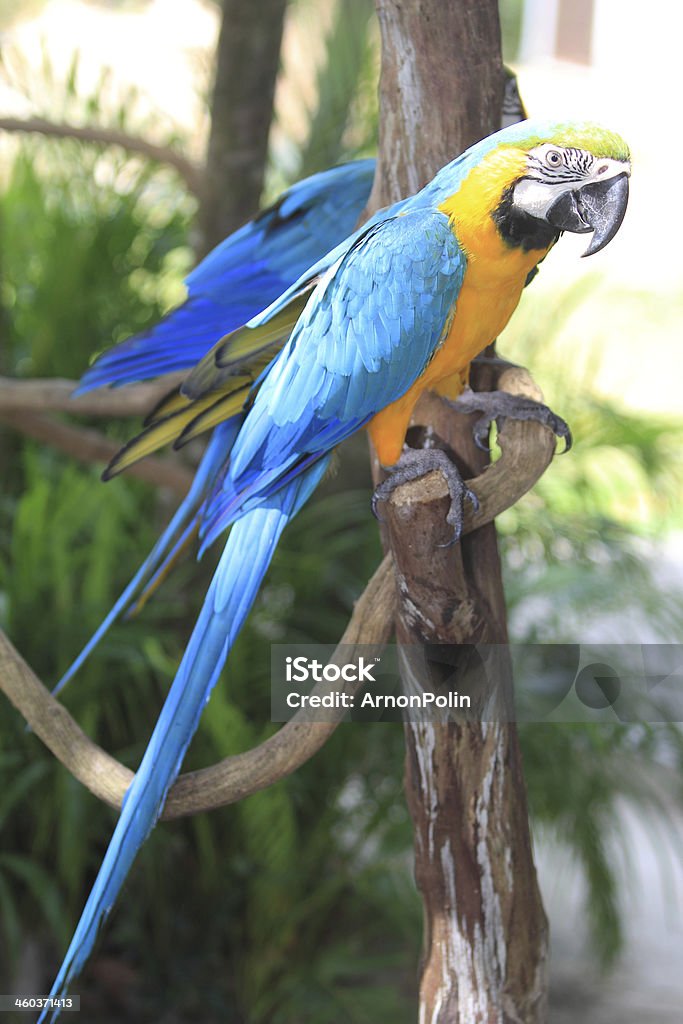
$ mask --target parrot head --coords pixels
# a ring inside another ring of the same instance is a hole
[[[593,125],[571,125],[557,128],[546,138],[532,136],[523,147],[516,146],[516,178],[506,189],[494,216],[503,237],[514,244],[516,238],[527,248],[526,242],[540,236],[540,246],[549,237],[563,232],[584,233],[592,232],[592,238],[583,256],[591,255],[604,248],[616,234],[625,216],[629,192],[630,160],[628,147],[618,135]]]
[[[438,207],[453,218],[454,228],[466,251],[489,251],[493,257],[497,250],[488,239],[493,222],[497,239],[503,241],[508,249],[530,255],[547,251],[563,232],[594,233],[584,255],[596,253],[614,237],[624,219],[628,198],[630,167],[629,149],[623,139],[614,133],[590,123],[562,123],[527,120],[505,128],[477,144],[439,173],[430,187],[441,201]]]

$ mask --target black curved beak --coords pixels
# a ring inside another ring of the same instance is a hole
[[[546,217],[549,223],[558,230],[579,233],[593,232],[593,236],[589,245],[582,255],[587,256],[595,253],[606,246],[616,234],[623,220],[627,207],[629,191],[628,174],[625,172],[607,180],[588,183],[575,191],[568,192],[559,197],[547,212]]]

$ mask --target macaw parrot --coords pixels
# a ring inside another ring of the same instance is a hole
[[[146,750],[126,797],[110,844],[51,992],[60,997],[83,967],[139,849],[160,814],[205,705],[252,604],[284,527],[303,505],[325,473],[335,446],[363,427],[370,433],[380,461],[392,474],[379,489],[380,500],[395,486],[438,465],[448,478],[455,510],[451,520],[456,534],[465,488],[442,452],[404,450],[405,435],[414,406],[425,389],[434,390],[454,401],[462,392],[471,360],[498,336],[517,305],[529,274],[565,231],[593,234],[584,255],[598,252],[614,237],[623,219],[628,199],[630,159],[627,145],[617,134],[588,123],[523,121],[482,140],[442,169],[421,192],[379,214],[320,260],[263,311],[211,348],[157,415],[179,435],[215,427],[202,471],[211,484],[195,512],[204,548],[232,527],[204,604]],[[239,353],[263,351],[264,368],[247,388],[242,380]],[[519,410],[506,405],[504,415],[548,419],[545,407],[524,400]],[[273,338],[283,347],[272,357]]]
[[[189,298],[149,331],[129,338],[101,354],[84,374],[74,396],[104,386],[119,386],[178,371],[189,371],[221,337],[238,328],[269,305],[337,245],[351,235],[368,203],[377,161],[368,159],[351,162],[313,175],[291,186],[275,203],[220,243],[185,279]],[[189,492],[147,558],[102,623],[53,690],[55,695],[67,684],[118,617],[137,613],[165,576],[196,531],[198,509],[234,434],[234,422],[208,445]],[[174,401],[161,403],[146,420],[147,429],[108,470],[108,476],[173,439],[177,448],[207,428],[207,419],[196,420],[191,430],[179,437],[173,413],[182,411]],[[243,346],[231,345],[236,373],[231,404],[238,409],[253,383],[287,338],[288,330],[276,332],[267,348],[259,337],[253,354],[250,350],[253,332],[243,337]],[[505,65],[501,127],[506,127],[527,117],[515,74]],[[214,409],[208,413],[208,420],[218,412]]]

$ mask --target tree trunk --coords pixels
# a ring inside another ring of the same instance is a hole
[[[276,78],[279,64],[286,0],[225,0],[216,56],[215,80],[211,110],[211,125],[200,217],[202,236],[201,256],[239,226],[258,209],[262,190]]]
[[[530,838],[526,795],[516,728],[511,719],[512,687],[509,660],[499,651],[495,689],[484,695],[491,715],[488,722],[457,719],[446,724],[406,722],[406,791],[415,830],[415,874],[424,903],[425,935],[420,987],[420,1022],[435,1024],[539,1024],[546,1020],[547,925],[537,885]],[[382,36],[380,160],[370,205],[372,210],[414,192],[455,155],[499,126],[503,84],[497,0],[376,0]],[[495,528],[489,525],[469,535],[457,546],[440,548],[446,509],[443,501],[422,501],[413,506],[387,502],[387,539],[393,553],[399,587],[398,641],[404,645],[428,642],[453,645],[507,642],[505,606]],[[454,453],[469,478],[482,468],[482,454],[475,448],[467,419],[456,416],[433,396],[419,406],[415,422],[429,425]],[[424,687],[425,682],[406,654],[403,679],[408,687]],[[463,668],[471,649],[465,646],[455,656]]]
[[[449,160],[475,142],[500,126],[503,80],[497,0],[376,0],[382,39],[382,63],[380,89],[379,167],[370,203],[372,209],[416,192]]]

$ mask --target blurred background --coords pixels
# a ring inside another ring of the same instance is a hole
[[[637,0],[500,0],[505,59],[515,69],[529,115],[599,119],[627,136],[633,151],[632,199],[624,227],[606,251],[581,264],[582,240],[568,237],[546,263],[499,344],[504,355],[530,367],[552,407],[571,422],[577,443],[525,499],[499,519],[513,639],[521,641],[680,642],[683,622],[681,341],[683,321],[676,184],[683,142],[671,123],[683,10],[666,0],[649,0],[646,25]],[[92,1021],[247,1021],[251,1024],[412,1021],[421,919],[411,873],[411,832],[402,794],[402,734],[397,725],[342,726],[322,753],[293,777],[239,805],[156,829],[145,847],[89,968],[76,987]],[[17,130],[17,120],[112,130],[147,141],[201,169],[211,126],[211,78],[222,10],[209,0],[0,0],[0,130],[0,181],[0,374],[11,378],[78,377],[96,353],[156,320],[184,295],[182,280],[208,243],[195,193],[174,162],[105,143]],[[525,725],[522,735],[540,877],[553,937],[551,1020],[669,1024],[681,1019],[683,939],[683,737],[677,726],[614,723]],[[58,678],[129,580],[173,509],[178,496],[124,476],[102,487],[97,467],[30,440],[0,416],[0,624],[47,685]],[[290,528],[232,659],[228,680],[214,692],[186,765],[195,768],[255,744],[270,732],[268,643],[279,640],[329,642],[340,636],[355,598],[380,559],[377,530],[368,510],[370,481],[363,438],[344,448],[338,470]],[[67,775],[4,702],[0,706],[0,990],[46,992],[106,846],[115,816]],[[305,174],[375,150],[379,35],[371,0],[288,0],[261,202]],[[210,578],[211,556],[182,564],[138,618],[115,627],[63,696],[90,736],[132,767],[137,763]],[[108,436],[123,441],[137,426],[123,420],[106,425]]]

